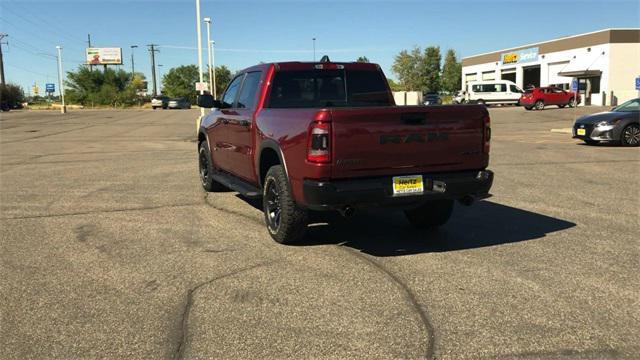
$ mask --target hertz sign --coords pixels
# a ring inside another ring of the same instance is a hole
[[[533,47],[535,48],[530,48],[518,50],[513,52],[505,53],[501,54],[502,65],[516,64],[537,61],[538,59],[538,47]]]

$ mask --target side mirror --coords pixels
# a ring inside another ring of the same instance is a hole
[[[221,103],[219,100],[215,100],[212,95],[208,94],[204,94],[202,95],[198,95],[197,98],[197,104],[199,107],[206,108],[221,108]]]

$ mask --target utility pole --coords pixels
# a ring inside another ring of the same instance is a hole
[[[87,34],[88,38],[87,44],[88,42],[88,48],[91,48],[91,38],[90,34]],[[89,64],[90,69],[92,72],[93,66],[93,65]],[[86,60],[86,51],[85,53],[85,62]]]
[[[315,63],[316,59],[316,38],[314,38],[316,37],[312,38],[313,42],[313,60]]]
[[[3,45],[2,39],[9,36],[5,33],[0,33],[0,84],[5,84],[5,78],[4,67],[2,49],[2,43]]]
[[[135,76],[135,72],[134,57],[134,49],[138,47],[138,45],[131,45],[131,67],[132,77]]]
[[[156,67],[155,62],[155,53],[160,51],[159,50],[155,48],[158,44],[150,44],[146,46],[148,46],[151,57],[152,82],[153,84],[153,95],[156,96],[158,95],[157,92]]]
[[[61,113],[64,114],[66,113],[66,108],[64,94],[64,79],[63,81],[64,76],[62,62],[62,47],[60,46],[56,46],[58,53],[58,77],[61,99],[62,104],[61,109]]]

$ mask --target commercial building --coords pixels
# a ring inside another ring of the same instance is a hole
[[[462,80],[463,86],[472,81],[504,79],[513,81],[522,88],[533,86],[557,86],[569,90],[573,80],[577,80],[583,103],[587,105],[615,105],[638,96],[638,92],[635,88],[635,78],[640,76],[640,29],[607,29],[598,31],[515,47],[462,58]]]

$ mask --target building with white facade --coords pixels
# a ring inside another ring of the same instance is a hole
[[[598,31],[515,47],[462,58],[462,80],[463,86],[472,81],[505,79],[513,81],[522,88],[533,86],[557,86],[569,90],[573,80],[577,80],[583,103],[589,105],[614,105],[639,96],[635,86],[635,78],[640,76],[640,29],[607,29]]]

